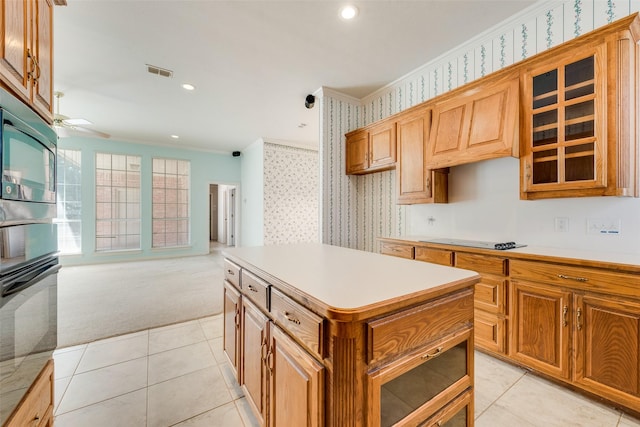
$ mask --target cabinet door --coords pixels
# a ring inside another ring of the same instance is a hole
[[[616,300],[612,298],[577,294],[575,298],[576,311],[574,318],[576,329],[576,359],[574,380],[591,392],[623,402],[630,407],[640,407],[640,303]]]
[[[569,379],[569,367],[570,293],[559,289],[557,287],[512,280],[511,285],[511,324],[510,357],[542,372],[554,376],[565,379]]]
[[[247,299],[242,298],[242,323],[243,327],[242,340],[243,355],[242,360],[242,375],[243,385],[247,399],[261,426],[265,425],[267,418],[267,402],[266,398],[267,374],[266,358],[269,343],[268,336],[268,329],[269,320],[260,310]]]
[[[366,171],[369,166],[369,133],[365,130],[359,130],[346,135],[346,174],[360,174]]]
[[[381,170],[394,168],[396,160],[396,126],[395,122],[385,122],[369,129],[369,170]]]
[[[229,360],[237,380],[242,381],[239,375],[240,357],[241,351],[240,344],[241,308],[241,294],[232,285],[225,281],[224,284],[224,297],[223,301],[224,321],[224,327],[223,348]]]
[[[398,192],[397,204],[432,203],[446,203],[448,199],[447,170],[431,171],[426,168],[426,146],[430,125],[431,109],[427,110],[420,110],[398,120],[397,125],[397,140],[398,162],[397,180]]]
[[[433,111],[432,131],[427,146],[427,166],[434,169],[464,164],[498,157],[517,156],[518,150],[517,127],[519,92],[519,78],[511,74],[506,81],[490,82],[483,81],[481,86],[474,85],[469,89],[461,93],[457,93],[447,100],[437,104]]]
[[[32,101],[35,108],[44,116],[52,119],[53,105],[52,101],[53,97],[53,72],[52,47],[53,29],[52,31],[53,6],[51,0],[33,0],[33,15],[32,24],[33,26],[31,51],[35,58],[35,73],[33,83]]]
[[[270,371],[269,386],[270,407],[269,416],[269,425],[273,427],[279,426],[296,426],[319,427],[324,426],[324,367],[277,327],[271,322],[270,329],[271,343],[269,357],[269,367]]]
[[[0,2],[2,9],[0,16],[2,20],[1,24],[3,29],[2,36],[0,39],[0,76],[10,87],[21,95],[25,100],[29,98],[29,80],[28,82],[29,67],[27,55],[29,31],[28,8],[28,0],[12,0]]]
[[[607,161],[605,151],[607,124],[606,116],[607,62],[605,44],[582,50],[580,58],[572,55],[558,66],[558,58],[554,58],[526,72],[523,79],[523,124],[521,168],[521,182],[522,198],[528,198],[528,193],[574,190],[578,191],[606,186],[606,169]]]

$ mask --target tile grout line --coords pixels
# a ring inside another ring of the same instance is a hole
[[[492,401],[490,405],[487,406],[481,413],[474,417],[474,421],[481,417],[484,413],[485,413],[494,405],[507,393],[529,373],[526,370],[521,376],[508,387],[507,387],[503,393],[499,395],[496,399]],[[475,394],[475,389],[474,392]]]

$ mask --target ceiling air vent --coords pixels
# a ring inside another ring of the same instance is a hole
[[[171,78],[173,75],[173,71],[152,65],[148,64],[145,65],[147,65],[147,69],[149,73],[163,77]]]

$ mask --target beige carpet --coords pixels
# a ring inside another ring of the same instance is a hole
[[[222,285],[223,279],[222,260],[219,245],[208,256],[203,256],[83,266],[62,267],[58,281],[58,348],[66,347],[117,335],[217,314],[222,311]]]

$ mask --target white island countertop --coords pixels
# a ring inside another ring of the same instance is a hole
[[[233,248],[223,250],[223,255],[288,293],[293,293],[327,317],[355,315],[359,317],[373,314],[380,306],[387,306],[391,303],[400,306],[424,300],[470,286],[480,280],[477,272],[428,263],[424,263],[357,250],[335,246],[311,243]]]

